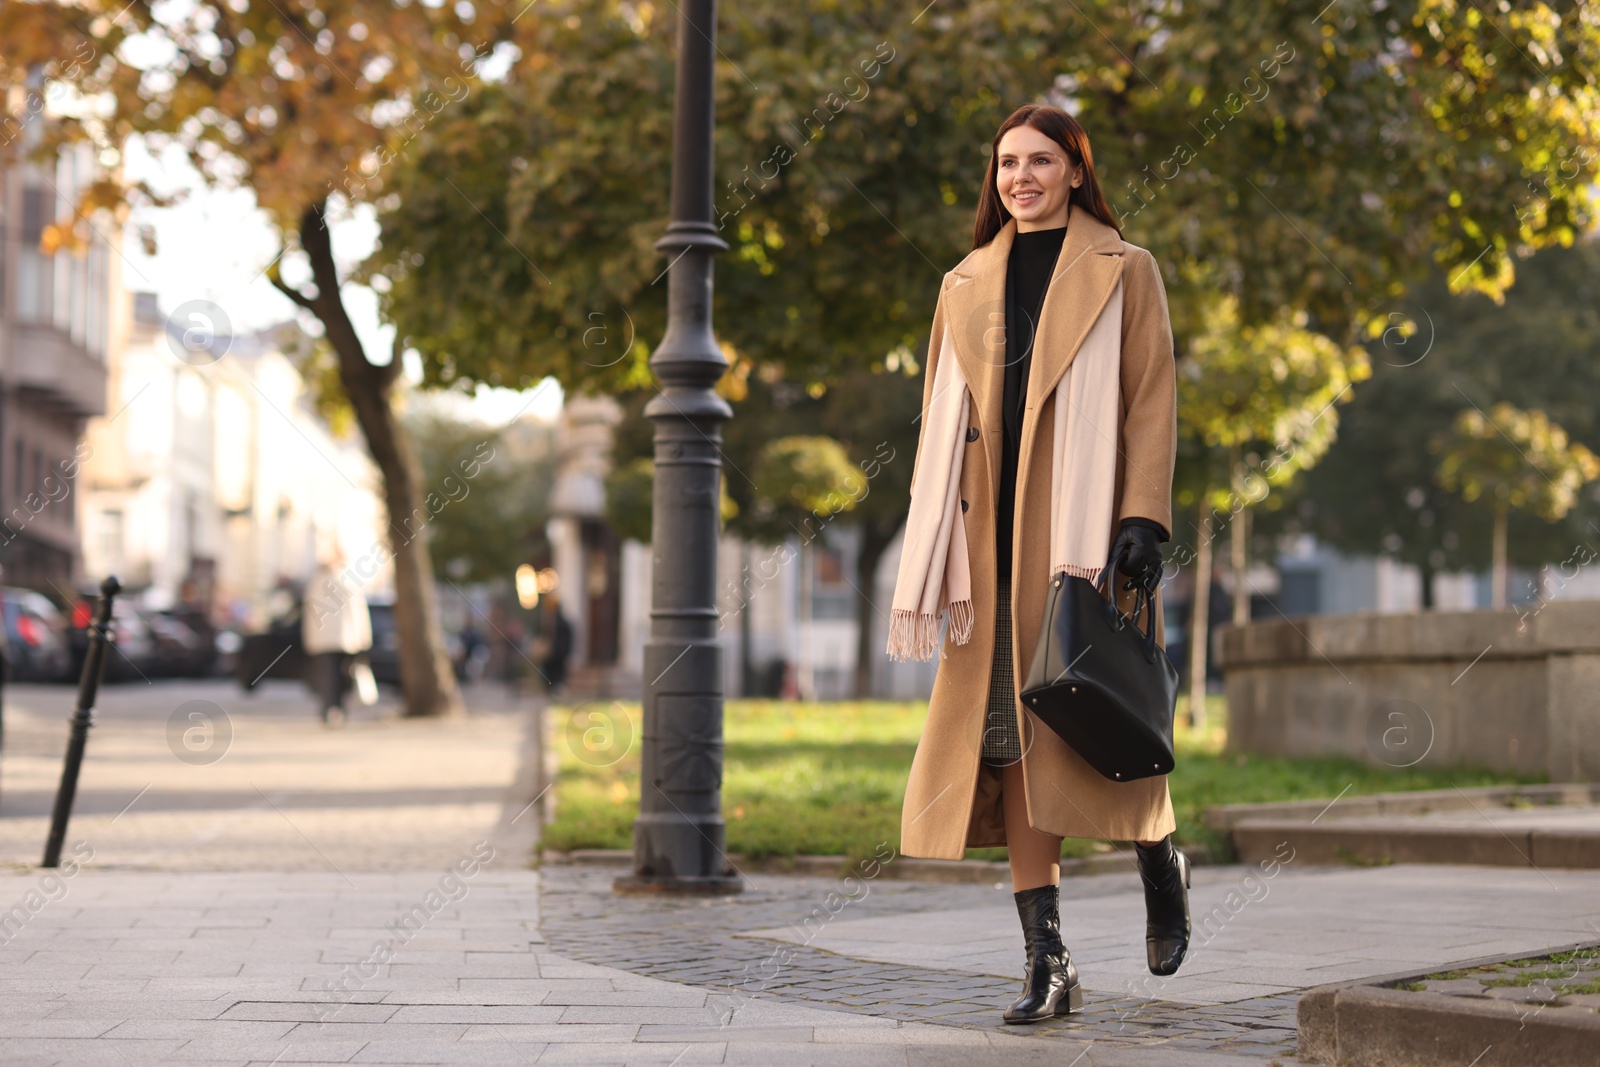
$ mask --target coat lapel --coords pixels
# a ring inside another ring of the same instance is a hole
[[[944,277],[946,315],[957,360],[970,392],[977,425],[981,427],[991,486],[999,476],[1005,356],[1005,301],[1007,265],[1017,223],[1012,218],[987,245],[974,250]]]
[[[1121,277],[1123,244],[1115,229],[1071,205],[1066,238],[1041,309],[1026,394],[1021,456],[1029,455],[1041,400],[1055,389]],[[944,279],[947,316],[957,360],[967,383],[984,441],[991,483],[999,477],[1005,358],[1005,296],[1009,256],[1016,232],[1016,219],[1009,219],[991,242],[973,251]]]
[[[1116,231],[1088,213],[1071,206],[1066,237],[1043,302],[1033,351],[1025,405],[1030,416],[1042,407],[1042,399],[1055,389],[1115,288],[1123,270],[1122,242]],[[1030,433],[1025,425],[1022,442],[1023,454],[1030,450]],[[1002,270],[1001,295],[1003,308],[1004,274]]]

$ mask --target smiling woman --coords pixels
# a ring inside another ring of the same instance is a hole
[[[1160,542],[1168,539],[1176,442],[1176,387],[1173,342],[1161,272],[1148,251],[1123,241],[1099,187],[1087,133],[1076,119],[1057,107],[1025,104],[1004,121],[995,135],[974,223],[973,251],[945,277],[933,321],[925,373],[923,417],[887,651],[895,658],[940,659],[927,719],[911,770],[902,815],[902,850],[909,856],[959,859],[967,848],[1006,846],[1029,961],[1023,992],[1003,1018],[1026,1024],[1070,1012],[1083,1001],[1076,969],[1060,937],[1059,860],[1063,838],[1134,840],[1145,885],[1148,963],[1155,975],[1175,973],[1188,944],[1187,860],[1170,842],[1175,823],[1165,775],[1115,782],[1102,775],[1018,700],[1052,585],[1116,569],[1159,605]],[[1161,642],[1160,608],[1154,607],[1152,641]]]

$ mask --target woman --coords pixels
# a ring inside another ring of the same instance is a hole
[[[976,217],[973,251],[943,280],[928,351],[920,441],[890,631],[890,655],[930,659],[940,648],[940,622],[949,618],[926,725],[913,762],[902,817],[902,852],[912,856],[960,859],[967,848],[1006,846],[1028,962],[1023,992],[1003,1016],[1008,1023],[1036,1022],[1080,1006],[1078,975],[1059,934],[1059,860],[1062,837],[1134,841],[1146,893],[1148,965],[1155,975],[1174,974],[1189,943],[1188,860],[1171,845],[1174,817],[1164,776],[1120,783],[1103,778],[1016,699],[1039,631],[1052,574],[1097,575],[1114,552],[1122,552],[1119,603],[1131,611],[1134,583],[1158,583],[1170,518],[1177,415],[1173,344],[1161,274],[1150,252],[1124,241],[1097,183],[1087,134],[1076,120],[1057,107],[1027,105],[1012,114],[996,134]]]
[[[319,716],[323,723],[332,726],[342,726],[346,720],[344,701],[352,683],[352,670],[357,656],[368,651],[372,644],[371,621],[367,602],[358,586],[341,573],[344,560],[340,550],[335,546],[327,559],[318,566],[304,596],[302,608],[302,642],[308,661],[308,676],[319,703]]]

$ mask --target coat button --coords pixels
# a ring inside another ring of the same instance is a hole
[[[964,499],[960,501],[962,513],[966,513],[968,509],[968,502]]]
[[[971,443],[976,442],[980,436],[980,430],[976,427],[969,427],[966,434],[966,442]]]

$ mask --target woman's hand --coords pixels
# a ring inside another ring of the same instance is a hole
[[[1159,545],[1167,539],[1166,531],[1151,520],[1131,518],[1124,520],[1112,549],[1112,556],[1119,556],[1118,571],[1131,579],[1133,584],[1153,590],[1160,580],[1163,564]]]

